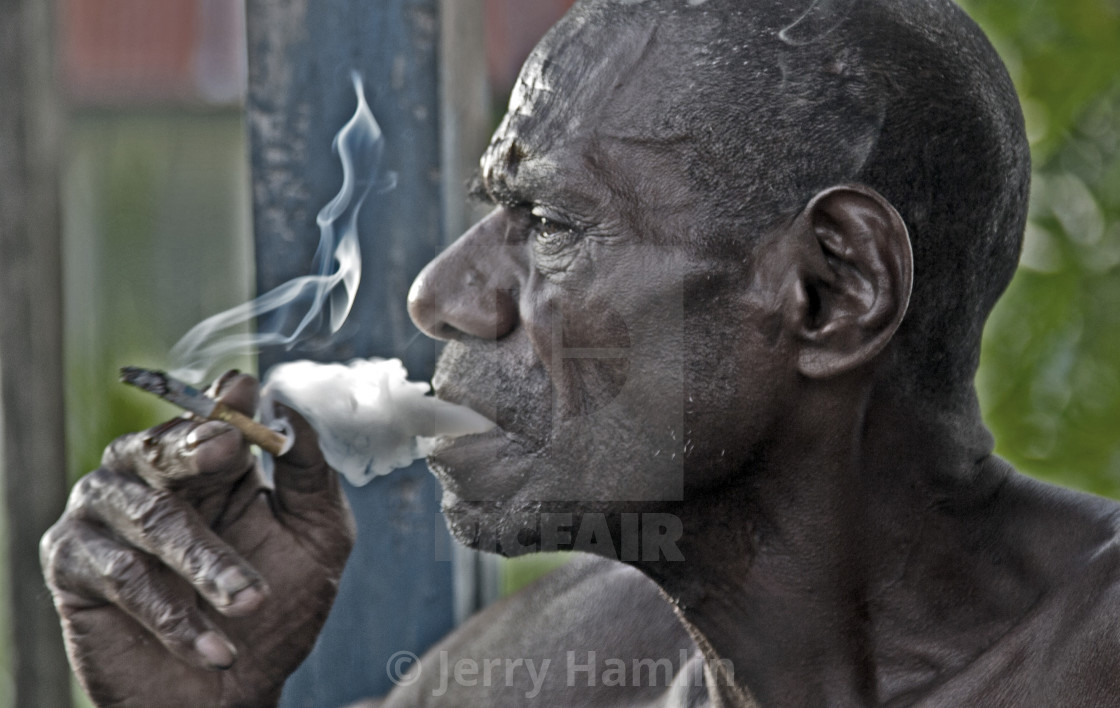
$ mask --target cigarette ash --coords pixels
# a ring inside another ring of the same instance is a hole
[[[132,385],[159,396],[164,397],[169,394],[170,390],[166,376],[161,372],[137,367],[128,366],[120,368],[120,381]]]
[[[430,453],[438,436],[459,436],[487,432],[496,424],[473,410],[432,397],[429,383],[407,381],[407,372],[399,359],[355,359],[348,364],[320,364],[309,361],[298,361],[276,366],[269,370],[262,391],[262,413],[271,413],[274,403],[281,403],[299,411],[316,430],[326,461],[355,485],[363,485],[375,477],[408,465]]]

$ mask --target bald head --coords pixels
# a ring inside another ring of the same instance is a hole
[[[541,44],[524,69],[507,122],[518,130],[500,131],[489,162],[515,167],[530,163],[543,145],[515,144],[501,135],[535,135],[543,142],[593,137],[604,129],[660,159],[639,162],[637,168],[679,171],[684,198],[704,205],[702,223],[688,225],[709,249],[731,250],[793,216],[820,190],[841,183],[862,183],[882,193],[902,215],[913,242],[916,278],[909,313],[898,333],[900,378],[922,397],[954,396],[968,391],[977,364],[982,324],[1015,270],[1025,218],[1029,178],[1029,153],[1018,102],[1005,68],[980,29],[950,0],[790,0],[771,2],[735,0],[582,0]],[[615,177],[612,192],[630,189],[640,203],[640,187]],[[548,130],[525,130],[548,115]]]

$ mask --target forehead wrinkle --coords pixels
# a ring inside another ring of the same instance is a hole
[[[693,141],[688,135],[638,136],[619,136],[608,134],[589,142],[583,161],[589,174],[601,188],[618,220],[624,222],[635,236],[649,242],[657,241],[667,243],[671,240],[669,234],[680,230],[676,217],[701,201],[682,170],[682,151]]]
[[[565,17],[545,38],[525,63],[511,96],[509,107],[484,157],[484,177],[496,186],[511,186],[524,162],[551,160],[550,153],[559,153],[588,135],[605,120],[610,120],[610,108],[615,102],[626,77],[646,62],[657,32],[656,22],[628,23],[608,30],[578,15]]]

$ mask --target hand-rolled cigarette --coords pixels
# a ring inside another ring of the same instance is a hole
[[[120,371],[121,381],[151,393],[202,418],[227,422],[241,432],[248,441],[277,457],[289,451],[294,443],[294,434],[281,420],[280,427],[286,428],[281,431],[258,422],[221,402],[209,397],[187,384],[161,371],[132,367],[123,367]]]

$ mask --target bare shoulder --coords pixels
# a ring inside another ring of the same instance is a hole
[[[400,686],[384,701],[384,708],[436,705],[477,706],[568,705],[663,706],[677,677],[695,669],[696,647],[655,585],[639,572],[615,562],[583,556],[520,591],[477,614],[422,657],[419,678],[409,686]]]
[[[1025,573],[1049,581],[1028,614],[965,670],[932,692],[920,705],[1082,705],[1105,706],[1120,705],[1120,506],[1115,501],[1055,487],[1030,480],[1017,481],[1017,500],[1028,512],[1016,519],[1016,541],[1024,552],[1017,561]]]

